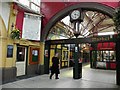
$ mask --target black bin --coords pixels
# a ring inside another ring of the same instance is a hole
[[[78,79],[82,78],[82,63],[78,63],[78,69],[75,77],[75,65],[74,63],[73,72],[73,77],[74,79]]]

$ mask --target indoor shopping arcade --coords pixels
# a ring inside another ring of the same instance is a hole
[[[65,88],[119,88],[120,82],[120,3],[118,0],[112,1],[113,0],[108,1],[100,0],[88,2],[88,0],[57,0],[53,1],[45,0],[25,0],[23,3],[23,0],[1,0],[0,3],[0,61],[1,59],[0,66],[0,84],[4,90],[4,88]],[[56,80],[54,76],[50,79],[51,68],[53,64],[52,58],[57,54],[58,52],[59,66],[58,70],[60,70],[59,79]]]

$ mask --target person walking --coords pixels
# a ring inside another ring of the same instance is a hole
[[[55,79],[59,79],[58,74],[60,74],[59,67],[59,60],[58,55],[60,54],[56,53],[55,56],[52,57],[52,63],[51,70],[50,79],[52,79],[52,77],[55,73]]]

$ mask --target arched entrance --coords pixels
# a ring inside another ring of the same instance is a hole
[[[97,3],[81,3],[79,4],[73,5],[69,7],[64,9],[64,10],[61,11],[53,17],[52,18],[45,27],[42,33],[43,37],[42,35],[42,41],[46,41],[45,40],[48,34],[50,29],[51,29],[54,24],[56,24],[56,22],[60,20],[64,17],[69,14],[71,10],[78,9],[79,8],[87,10],[91,10],[98,11],[107,15],[111,17],[112,18],[114,14],[115,10],[113,8]],[[94,6],[96,7],[93,7]]]
[[[81,2],[81,3],[73,5],[70,6],[64,9],[55,15],[54,14],[54,18],[53,16],[50,21],[49,21],[45,27],[42,32],[41,41],[45,41],[46,38],[48,34],[50,29],[51,29],[54,24],[56,24],[56,22],[60,20],[70,13],[70,11],[71,11],[75,9],[82,8],[80,9],[91,10],[98,11],[107,15],[111,17],[113,17],[113,16],[115,12],[115,10],[114,9],[110,7],[99,3],[91,2]]]

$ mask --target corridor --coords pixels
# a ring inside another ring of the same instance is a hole
[[[120,87],[116,85],[115,75],[115,71],[113,70],[105,70],[91,69],[90,70],[89,65],[85,65],[82,70],[82,78],[80,79],[74,80],[72,77],[72,68],[62,69],[61,70],[60,79],[55,81],[54,76],[52,80],[49,79],[49,75],[45,74],[47,75],[42,75],[29,78],[19,80],[14,82],[8,83],[2,85],[2,88],[120,88]]]

